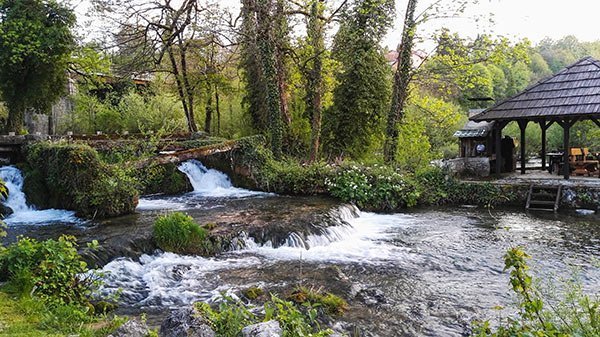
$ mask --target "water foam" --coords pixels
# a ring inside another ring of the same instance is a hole
[[[106,295],[119,293],[120,301],[132,306],[147,307],[173,307],[185,305],[198,301],[212,302],[221,297],[223,293],[231,288],[219,280],[219,276],[214,273],[220,270],[252,266],[261,263],[257,257],[251,257],[228,259],[204,258],[196,256],[183,256],[171,253],[163,253],[156,255],[143,255],[138,262],[128,259],[117,259],[106,265],[103,269],[105,283],[101,292]]]
[[[9,192],[9,197],[2,203],[6,206],[11,208],[15,212],[3,220],[9,225],[20,224],[40,224],[61,222],[64,223],[76,223],[81,221],[75,216],[75,212],[71,211],[54,209],[38,210],[34,207],[27,204],[26,197],[22,190],[24,179],[20,170],[12,166],[5,166],[0,168],[0,178],[4,181]]]
[[[207,169],[200,161],[192,159],[181,164],[177,167],[180,171],[187,175],[194,189],[193,193],[208,197],[224,197],[237,198],[264,195],[266,193],[247,190],[248,189],[237,188],[233,186],[228,176],[222,172],[212,169]]]
[[[229,199],[268,196],[273,194],[260,192],[234,187],[227,175],[219,171],[206,168],[199,160],[190,160],[180,164],[177,168],[187,176],[193,188],[193,192],[178,196],[164,196],[146,197],[140,198],[137,208],[139,210],[162,210],[166,209],[173,210],[180,210],[196,208],[199,200],[204,199],[222,198]]]
[[[120,300],[128,305],[142,307],[169,307],[185,305],[198,301],[213,301],[220,298],[222,292],[232,287],[219,278],[219,271],[253,268],[260,265],[273,264],[282,261],[328,262],[345,264],[358,263],[381,265],[409,259],[414,260],[418,257],[407,248],[395,246],[390,240],[394,230],[410,226],[414,218],[404,215],[381,215],[370,213],[362,213],[359,217],[348,221],[348,225],[329,227],[320,235],[310,235],[305,240],[299,238],[298,234],[291,234],[285,245],[274,249],[271,244],[258,245],[251,239],[246,238],[246,247],[240,250],[228,253],[216,258],[206,258],[195,256],[183,256],[171,253],[161,253],[153,255],[143,255],[138,262],[128,259],[117,259],[107,264],[102,271],[106,273],[103,293],[112,294],[121,291]]]
[[[413,217],[399,214],[386,215],[371,213],[361,213],[359,217],[348,220],[349,226],[337,226],[326,228],[322,234],[307,236],[306,240],[302,240],[297,233],[290,234],[285,245],[275,248],[270,244],[258,245],[250,238],[247,239],[245,253],[249,252],[277,260],[301,260],[317,262],[354,263],[383,264],[408,258],[411,253],[409,248],[399,247],[388,241],[393,238],[393,232],[401,228],[408,228],[413,221]]]

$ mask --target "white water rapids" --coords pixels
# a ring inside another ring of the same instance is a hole
[[[219,171],[206,168],[199,160],[190,160],[180,164],[177,168],[187,176],[193,188],[193,192],[188,193],[182,196],[168,197],[150,197],[140,198],[137,210],[158,210],[162,209],[181,210],[190,207],[194,200],[200,198],[240,198],[264,196],[271,194],[234,187],[227,175]]]
[[[22,190],[24,181],[21,171],[13,166],[5,166],[0,168],[0,178],[4,181],[9,192],[9,197],[2,203],[6,206],[11,208],[14,213],[3,219],[8,225],[25,224],[39,224],[62,223],[77,223],[82,221],[75,216],[75,212],[71,211],[56,209],[37,210],[36,208],[27,204],[26,197]]]
[[[258,245],[250,238],[245,239],[246,248],[214,258],[205,258],[197,256],[183,256],[171,253],[161,253],[153,255],[144,255],[137,261],[127,258],[116,259],[105,266],[102,271],[107,275],[104,292],[110,294],[122,291],[123,300],[134,306],[178,306],[200,301],[211,301],[219,297],[221,292],[232,287],[219,280],[218,272],[224,270],[246,268],[288,261],[297,261],[301,263],[329,263],[382,265],[408,259],[413,260],[420,259],[408,249],[396,246],[388,242],[391,230],[410,226],[414,217],[406,215],[382,215],[371,213],[362,213],[357,217],[352,217],[353,212],[346,212],[348,225],[329,227],[322,235],[310,235],[303,241],[298,234],[292,233],[284,245],[274,249],[268,241],[265,245]]]

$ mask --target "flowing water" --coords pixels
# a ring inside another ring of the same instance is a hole
[[[22,190],[24,180],[20,170],[12,166],[0,167],[0,178],[4,181],[9,192],[9,195],[4,205],[11,208],[14,213],[4,219],[5,223],[9,225],[26,224],[34,224],[39,225],[43,224],[70,223],[79,223],[82,221],[75,216],[75,212],[63,210],[54,209],[38,210],[34,207],[27,204],[26,197]]]
[[[514,312],[514,298],[508,290],[508,275],[503,270],[503,255],[509,247],[521,246],[532,255],[532,272],[557,285],[560,278],[571,276],[573,267],[580,269],[581,282],[588,291],[599,293],[600,275],[596,260],[600,257],[600,219],[593,215],[582,216],[529,215],[519,211],[466,208],[421,210],[399,214],[380,214],[361,212],[350,206],[339,205],[329,199],[283,197],[234,188],[223,173],[205,169],[198,161],[181,164],[180,170],[188,175],[194,186],[194,192],[174,197],[155,196],[142,199],[137,216],[110,220],[83,228],[56,225],[36,227],[38,235],[50,237],[69,230],[85,240],[99,237],[102,244],[117,240],[119,246],[136,243],[142,247],[140,233],[147,235],[156,216],[171,209],[183,209],[200,223],[211,221],[238,230],[245,246],[210,259],[142,249],[143,255],[115,253],[132,257],[112,259],[101,268],[106,273],[103,293],[120,292],[121,311],[127,313],[149,312],[151,316],[162,317],[170,310],[201,300],[209,302],[219,300],[223,293],[235,294],[248,286],[259,286],[271,292],[286,291],[299,283],[333,292],[349,300],[351,308],[338,324],[348,330],[356,326],[363,336],[459,336],[468,334],[470,322],[476,319],[493,319],[498,316],[497,306],[505,307],[501,314]]]

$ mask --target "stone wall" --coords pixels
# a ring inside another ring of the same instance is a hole
[[[466,157],[462,158],[458,158],[445,161],[441,163],[442,168],[446,169],[454,175],[464,177],[488,177],[490,174],[490,161],[488,157]]]

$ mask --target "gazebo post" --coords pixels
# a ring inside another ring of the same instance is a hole
[[[526,157],[525,159],[526,153],[526,146],[525,133],[528,122],[527,120],[519,120],[518,123],[520,130],[520,145],[521,167],[521,174],[525,174],[526,172]]]
[[[501,173],[502,164],[501,145],[502,129],[500,124],[498,121],[495,137],[495,174],[499,176]]]
[[[571,121],[567,120],[563,120],[565,121],[559,122],[563,128],[563,147],[564,151],[563,158],[563,170],[564,180],[568,180],[570,176],[570,168],[569,159],[570,155],[569,151],[570,145],[570,133]]]
[[[546,145],[547,141],[546,138],[547,138],[546,134],[547,128],[545,119],[544,119],[539,122],[541,130],[541,155],[542,167],[542,171],[546,171]]]

